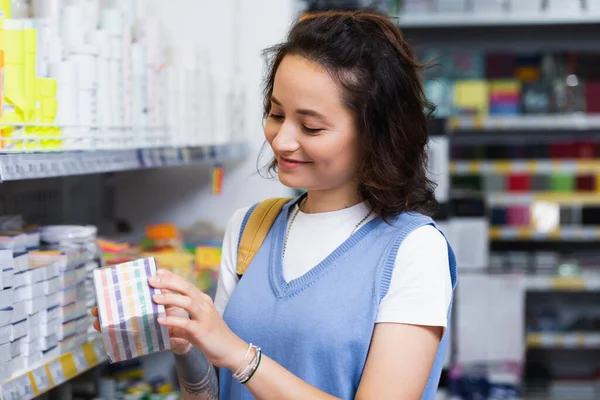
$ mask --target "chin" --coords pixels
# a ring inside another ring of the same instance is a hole
[[[283,172],[279,171],[278,176],[279,180],[283,185],[292,189],[306,189],[309,185],[307,180],[297,176],[291,176],[291,174],[281,173]]]

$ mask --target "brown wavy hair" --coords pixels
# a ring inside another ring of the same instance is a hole
[[[427,176],[428,121],[432,116],[436,107],[426,99],[419,73],[425,66],[418,63],[409,44],[404,39],[401,31],[387,16],[371,11],[327,11],[304,15],[292,28],[285,42],[265,50],[268,69],[264,90],[264,117],[267,118],[271,110],[271,100],[276,72],[285,55],[298,55],[323,66],[342,90],[342,102],[355,116],[362,148],[357,171],[360,194],[380,217],[387,218],[410,210],[431,216],[438,206],[434,196],[435,185]],[[274,159],[268,168],[274,173],[278,167]]]

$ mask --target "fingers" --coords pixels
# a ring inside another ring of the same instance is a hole
[[[157,289],[166,289],[169,291],[173,291],[187,296],[191,298],[199,298],[201,293],[193,284],[184,278],[164,269],[157,270],[157,274],[149,279],[148,281],[150,285]]]
[[[101,332],[101,328],[98,320],[95,320],[93,324],[94,329],[99,332]]]
[[[91,313],[94,317],[98,317],[98,307],[96,306],[92,308]]]
[[[173,316],[168,316],[164,317],[160,317],[157,319],[158,323],[164,326],[171,328],[174,335],[176,334],[180,337],[185,338],[189,337],[190,332],[193,322],[188,318],[179,317]]]
[[[155,303],[163,305],[166,307],[177,307],[187,312],[191,318],[196,319],[200,317],[199,307],[194,302],[191,298],[185,295],[181,295],[170,293],[161,294],[163,293],[152,296]],[[179,313],[173,312],[173,315],[169,316],[184,318],[184,315],[176,315]]]

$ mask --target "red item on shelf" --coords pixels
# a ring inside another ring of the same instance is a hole
[[[593,82],[589,81],[585,83],[586,108],[586,113],[600,113],[600,81]]]
[[[560,142],[558,143],[552,143],[549,145],[550,151],[550,157],[553,159],[570,159],[575,157],[576,147],[575,143],[569,142]]]
[[[528,226],[530,223],[530,212],[528,206],[510,206],[507,210],[507,217],[509,226]]]
[[[597,154],[596,143],[591,141],[589,142],[578,142],[574,144],[575,150],[575,158],[586,159],[595,159]]]
[[[576,190],[579,191],[585,192],[594,191],[596,190],[596,177],[593,175],[581,175],[576,177]]]
[[[508,176],[508,190],[512,192],[522,192],[531,191],[531,176],[526,174],[513,174]]]

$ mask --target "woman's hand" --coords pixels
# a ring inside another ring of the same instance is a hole
[[[174,337],[172,333],[172,329],[169,328],[170,343],[171,351],[176,354],[181,355],[187,354],[192,346],[189,341],[179,337]],[[165,308],[167,316],[171,316],[184,318],[188,318],[188,313],[184,310],[178,307],[172,306]],[[93,324],[94,329],[99,332],[101,332],[101,329],[98,317],[98,308],[94,307],[91,311],[91,313],[96,319]]]
[[[158,304],[162,304],[169,309],[175,307],[185,311],[189,316],[185,315],[168,313],[166,317],[157,319],[160,324],[168,327],[172,340],[176,339],[186,341],[197,347],[213,365],[235,370],[244,357],[248,345],[230,330],[216,309],[211,298],[185,279],[167,270],[159,270],[155,276],[149,279],[150,285],[157,289],[161,289],[164,293],[153,296],[153,300]]]

